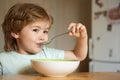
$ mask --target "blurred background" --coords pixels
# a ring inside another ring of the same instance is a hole
[[[83,23],[86,27],[88,32],[89,41],[88,39],[89,45],[88,43],[89,49],[87,58],[83,61],[81,63],[77,71],[83,72],[94,71],[109,71],[113,72],[120,71],[120,67],[119,69],[120,63],[120,48],[119,43],[120,45],[120,39],[119,35],[120,31],[120,22],[119,23],[120,17],[120,0],[0,0],[0,24],[2,23],[5,15],[10,7],[14,5],[16,3],[21,3],[25,2],[34,3],[41,6],[45,8],[49,14],[51,14],[54,18],[54,23],[51,29],[49,36],[49,38],[57,34],[62,33],[67,31],[68,24],[72,22],[79,22]],[[67,35],[55,39],[50,45],[47,46],[49,47],[67,50],[72,49],[74,48],[75,42],[76,39],[74,37],[70,37]],[[3,41],[3,35],[1,27],[0,28],[0,52],[3,51],[4,42]],[[111,66],[110,69],[106,68],[107,67],[108,67]],[[114,67],[117,66],[117,67],[115,70]],[[109,14],[108,14],[110,11],[110,17]],[[116,9],[111,9],[114,8]],[[111,17],[112,14],[112,19]],[[117,14],[117,18],[116,16]]]

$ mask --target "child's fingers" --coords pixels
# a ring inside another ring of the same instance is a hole
[[[72,31],[70,33],[70,35],[74,35],[76,31],[76,23],[71,23],[68,28],[68,30]]]
[[[75,29],[76,23],[71,23],[68,28],[68,30],[70,30],[74,32],[75,32]]]
[[[86,31],[86,29],[84,25],[80,23],[71,23],[68,28],[68,30],[72,31],[68,34],[72,36],[80,37],[80,34],[82,37],[82,34],[83,36]]]
[[[71,30],[74,34],[79,32],[84,29],[85,26],[80,23],[74,23],[70,24],[70,25],[68,29],[72,29]]]
[[[77,23],[76,30],[77,28],[77,33],[81,31],[83,25],[81,23]]]

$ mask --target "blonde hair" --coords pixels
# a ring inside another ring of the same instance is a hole
[[[11,33],[13,32],[14,33],[20,32],[24,27],[32,22],[33,22],[39,19],[39,20],[43,20],[48,21],[50,26],[53,24],[53,20],[52,16],[49,16],[45,10],[45,9],[37,5],[30,3],[18,3],[20,4],[15,4],[15,5],[11,7],[6,15],[4,20],[2,24],[2,27],[4,35],[4,39],[5,43],[4,48],[5,51],[13,51],[15,50],[16,52],[17,48],[17,44],[16,39],[12,37]]]

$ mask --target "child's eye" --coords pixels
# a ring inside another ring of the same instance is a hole
[[[33,29],[34,32],[38,32],[40,30],[37,29]]]
[[[48,34],[48,31],[43,31],[43,33]]]

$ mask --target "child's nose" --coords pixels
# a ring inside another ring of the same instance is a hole
[[[46,37],[42,36],[41,35],[40,40],[45,40],[45,38]]]
[[[41,34],[39,38],[40,40],[44,41],[46,39],[45,34]]]

